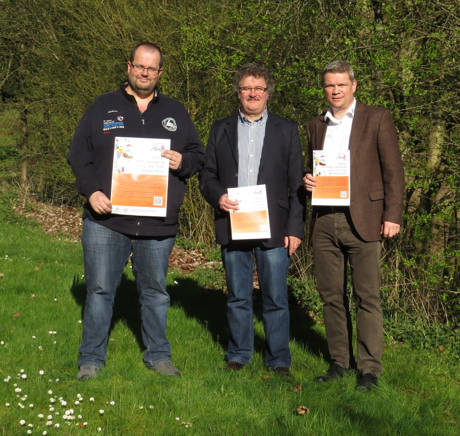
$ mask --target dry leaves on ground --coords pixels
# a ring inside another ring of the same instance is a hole
[[[15,212],[21,215],[34,220],[39,223],[45,233],[56,235],[57,234],[64,235],[72,241],[76,242],[80,240],[82,225],[81,210],[64,205],[58,206],[39,202],[33,198],[27,199],[27,204],[16,205],[14,208]],[[208,261],[200,250],[194,249],[188,249],[186,250],[175,245],[171,254],[170,261],[170,267],[181,270],[183,272],[191,272],[195,269],[201,267],[208,267],[214,269],[220,265],[220,262],[212,262]]]

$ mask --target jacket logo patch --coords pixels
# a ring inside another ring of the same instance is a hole
[[[162,125],[165,129],[169,131],[174,132],[177,130],[177,126],[176,122],[174,118],[169,117],[167,118],[166,118],[162,121]]]
[[[103,132],[107,132],[114,129],[124,129],[124,125],[123,116],[117,116],[117,119],[115,119],[103,120]]]

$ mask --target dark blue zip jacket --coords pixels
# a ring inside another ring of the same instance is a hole
[[[100,190],[110,199],[113,157],[114,137],[119,136],[131,137],[166,138],[171,139],[171,149],[182,154],[182,165],[177,171],[170,170],[168,188],[167,217],[144,217],[112,214],[100,215],[94,212],[88,202],[85,204],[83,218],[90,219],[114,230],[130,236],[153,237],[173,236],[177,233],[179,211],[184,198],[186,187],[186,180],[202,168],[204,157],[203,147],[193,123],[183,105],[176,100],[158,93],[144,113],[140,113],[134,98],[125,92],[125,83],[119,90],[101,95],[88,107],[75,132],[67,159],[76,177],[77,190],[88,199],[94,192]]]

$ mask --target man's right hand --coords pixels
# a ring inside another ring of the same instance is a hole
[[[311,192],[312,190],[312,188],[316,186],[315,177],[312,176],[312,174],[308,173],[303,177],[304,186],[307,191]]]
[[[110,213],[112,210],[112,205],[110,199],[101,191],[96,191],[92,193],[88,200],[93,210],[97,213],[102,215],[103,214]]]
[[[220,197],[219,201],[219,205],[220,209],[226,212],[228,212],[231,210],[238,210],[238,202],[236,201],[232,201],[228,199],[228,194],[224,194]]]

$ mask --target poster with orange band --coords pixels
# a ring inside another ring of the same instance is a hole
[[[232,240],[259,239],[266,239],[270,238],[270,229],[266,189],[265,185],[250,186],[234,188],[228,188],[228,198],[233,201],[238,201],[239,210],[230,210],[230,219],[232,236]]]
[[[167,209],[167,193],[169,170],[169,160],[161,156],[162,151],[170,149],[170,139],[141,138],[129,137],[116,137],[114,145],[111,198],[113,214],[144,216],[165,217]]]
[[[335,206],[350,206],[350,154],[349,150],[335,151],[313,150],[313,176],[315,177],[316,185],[312,191],[312,205]]]

